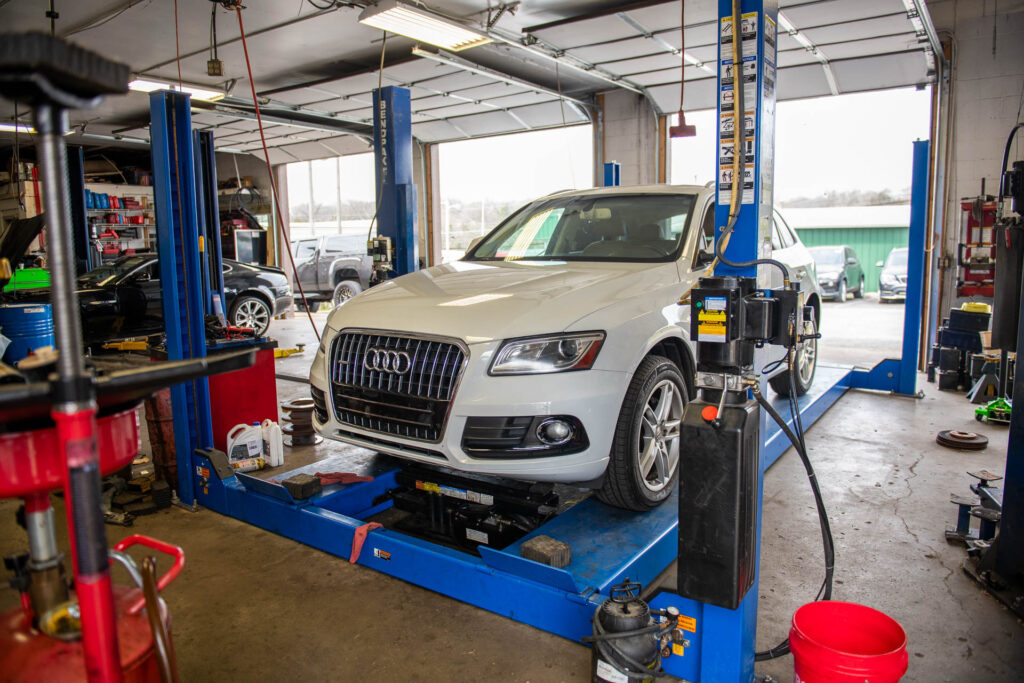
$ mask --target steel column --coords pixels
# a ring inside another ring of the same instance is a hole
[[[374,136],[374,148],[377,190],[377,234],[390,238],[394,249],[394,267],[398,276],[414,272],[418,268],[416,224],[416,189],[413,182],[412,141],[410,94],[408,89],[392,86],[387,86],[373,92]]]
[[[850,388],[857,388],[887,391],[914,397],[917,393],[916,385],[922,313],[924,302],[924,283],[925,247],[929,190],[929,141],[914,141],[913,157],[911,211],[908,241],[909,248],[906,297],[901,358],[883,360],[870,370],[854,370],[850,376]]]
[[[189,95],[168,91],[150,94],[151,140],[157,222],[157,238],[168,360],[177,360],[206,357],[203,287],[203,271],[200,259],[194,149],[191,127],[190,100]],[[193,454],[196,448],[213,446],[208,383],[206,377],[174,385],[171,390],[178,477],[178,495],[183,504],[190,505],[196,500],[193,482]]]

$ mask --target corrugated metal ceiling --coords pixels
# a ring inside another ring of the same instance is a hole
[[[381,50],[380,32],[358,24],[359,2],[324,12],[307,3],[250,0],[244,13],[256,87],[277,120],[295,111],[366,131],[371,117],[371,92],[379,82],[411,89],[414,135],[424,142],[436,142],[588,122],[586,110],[560,99],[559,93],[583,101],[609,88],[626,87],[645,95],[660,113],[675,111],[679,96],[680,2],[627,3],[544,0],[521,4],[515,14],[505,14],[492,29],[499,41],[458,54],[458,63],[441,63],[412,55],[412,41],[389,36],[382,75],[376,69]],[[785,22],[780,22],[778,98],[792,99],[923,84],[931,80],[928,45],[911,20],[914,0],[784,0],[780,5]],[[171,2],[108,0],[62,6],[58,32],[85,46],[128,62],[135,72],[170,81],[177,79]],[[704,65],[686,66],[686,107],[695,110],[715,105],[716,0],[686,0],[686,53]],[[325,129],[275,124],[265,127],[275,163],[367,151],[366,138]],[[209,52],[210,1],[178,0],[182,78],[190,84],[222,87],[204,74]],[[73,113],[72,123],[90,133],[147,139],[147,96],[133,93],[107,100],[97,111]],[[259,150],[259,137],[250,113],[197,112],[195,125],[215,130],[218,147],[247,151]],[[241,106],[250,98],[236,20],[232,14],[218,9],[218,43],[232,97]],[[44,29],[43,5],[33,0],[10,0],[0,8],[0,24],[8,30]],[[479,27],[488,20],[485,0],[435,0],[429,7]],[[0,120],[12,119],[11,106],[0,103]]]

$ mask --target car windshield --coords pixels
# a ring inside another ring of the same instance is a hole
[[[149,260],[149,256],[132,256],[118,259],[108,264],[103,265],[79,277],[77,281],[80,286],[104,286],[124,276]]]
[[[908,259],[908,249],[894,249],[888,256],[885,264],[885,268],[889,268],[906,270]]]
[[[635,195],[579,195],[540,200],[521,209],[510,217],[467,254],[463,261],[557,260],[562,261],[623,261],[640,262],[667,261],[676,257],[687,230],[695,199],[692,194],[639,194]]]
[[[815,247],[809,249],[814,261],[817,266],[836,266],[843,265],[844,261],[844,254],[842,248],[830,247]]]

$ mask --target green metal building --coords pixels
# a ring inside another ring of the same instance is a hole
[[[878,291],[878,280],[880,269],[875,264],[884,260],[893,248],[906,247],[908,243],[909,205],[894,206],[825,207],[817,208],[782,208],[781,212],[787,222],[797,233],[806,247],[842,245],[850,246],[857,254],[864,268],[866,292]]]

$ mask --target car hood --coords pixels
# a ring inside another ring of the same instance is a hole
[[[828,277],[834,277],[840,274],[843,269],[837,266],[816,266],[815,270],[819,278]]]
[[[466,262],[460,261],[419,271],[374,287],[343,304],[331,314],[328,323],[332,329],[355,328],[378,329],[457,337],[471,343],[557,332],[572,328],[573,323],[606,306],[649,292],[652,284],[670,278],[678,279],[675,263],[485,262]]]

